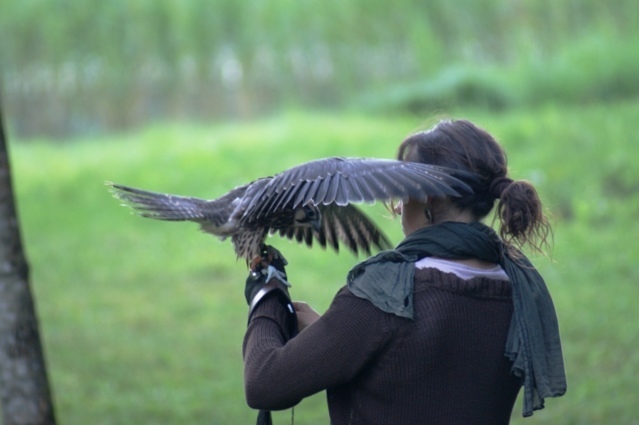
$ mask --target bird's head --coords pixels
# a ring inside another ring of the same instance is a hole
[[[308,204],[295,210],[294,221],[296,226],[307,227],[312,227],[314,231],[319,231],[321,228],[321,214],[319,209],[316,205]]]

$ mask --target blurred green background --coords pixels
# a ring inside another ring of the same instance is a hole
[[[639,354],[639,273],[637,269],[639,225],[639,3],[632,1],[511,0],[449,1],[186,0],[92,1],[28,0],[0,3],[0,85],[19,209],[59,424],[233,424],[254,422],[255,414],[244,404],[241,347],[246,318],[243,285],[247,268],[235,259],[230,245],[197,232],[195,225],[159,223],[131,216],[104,189],[105,180],[166,192],[213,198],[235,186],[314,158],[329,156],[392,156],[404,136],[429,127],[443,117],[468,118],[493,133],[508,151],[512,177],[530,179],[538,188],[556,227],[552,257],[534,257],[555,299],[563,340],[570,389],[563,398],[547,400],[546,409],[523,421],[519,402],[513,413],[513,424],[639,424]],[[276,238],[272,242],[289,257],[293,295],[324,311],[357,259],[350,254],[302,248]],[[295,410],[296,424],[328,424],[323,393],[304,400]],[[400,226],[378,205],[366,209],[396,243],[401,239]],[[290,411],[275,414],[276,423],[289,423]]]

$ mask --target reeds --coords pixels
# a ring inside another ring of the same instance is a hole
[[[486,104],[502,107],[564,96],[561,92],[580,93],[585,86],[589,97],[608,98],[637,92],[636,78],[639,60],[637,49],[639,6],[635,1],[503,0],[464,1],[372,0],[268,0],[199,0],[111,1],[31,0],[0,5],[0,59],[4,99],[11,131],[25,136],[41,134],[62,136],[123,129],[156,120],[181,119],[205,121],[256,117],[287,106],[333,107],[351,104],[367,94],[386,106],[389,87],[408,87],[408,95],[428,104],[472,103],[496,96]],[[450,69],[462,70],[459,82],[446,80]],[[412,86],[436,86],[414,92]],[[399,96],[399,108],[407,102]],[[595,84],[603,78],[606,84]]]

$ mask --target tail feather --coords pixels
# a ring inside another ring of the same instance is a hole
[[[143,217],[160,220],[173,221],[199,221],[205,219],[203,207],[207,201],[196,198],[158,193],[108,182],[106,183],[115,197],[124,202],[124,205],[133,208],[136,213]]]

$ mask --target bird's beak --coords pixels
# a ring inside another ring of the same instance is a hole
[[[321,230],[322,226],[321,221],[319,220],[315,220],[313,221],[312,222],[312,227],[315,232],[319,232]]]

